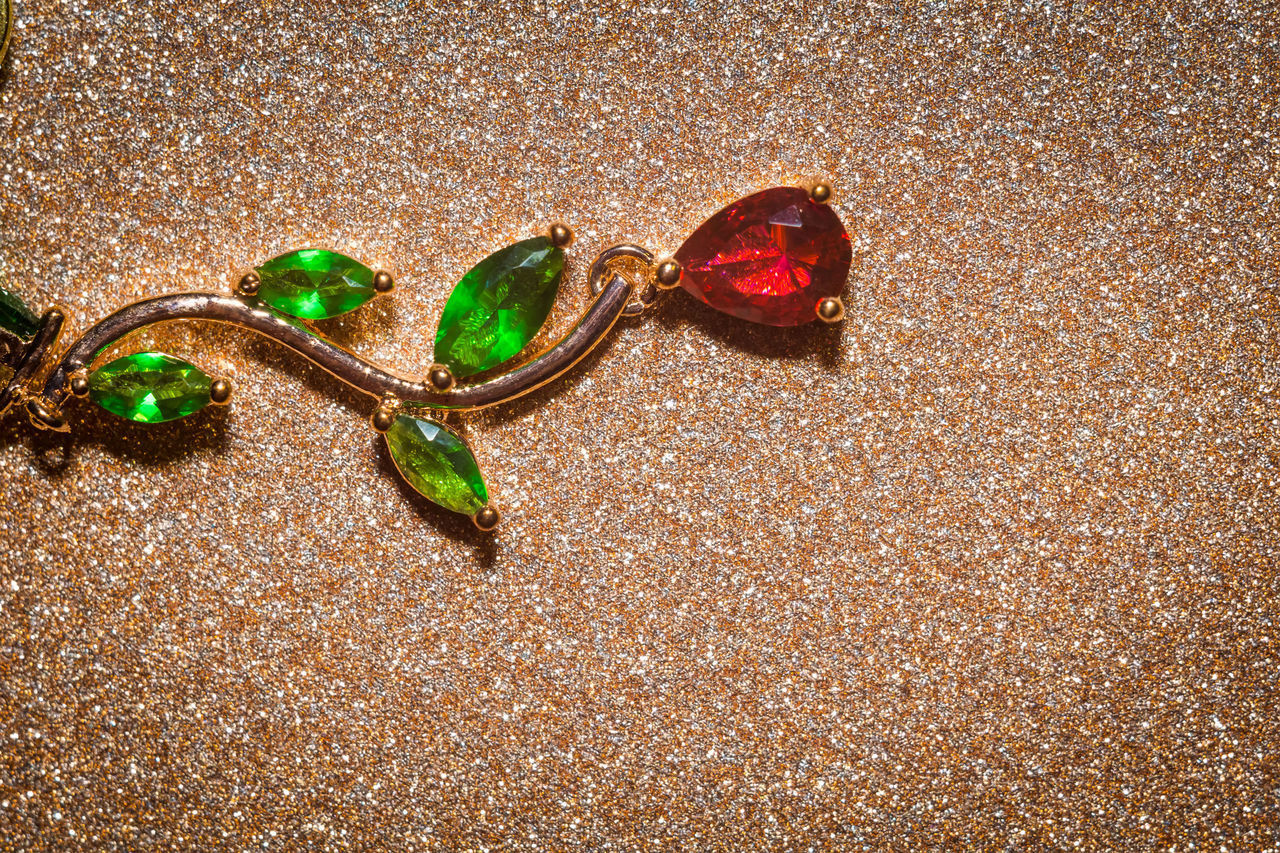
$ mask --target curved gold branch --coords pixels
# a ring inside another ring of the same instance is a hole
[[[126,335],[156,323],[187,319],[212,321],[250,329],[291,349],[359,391],[378,398],[390,396],[401,401],[443,410],[464,411],[488,407],[522,396],[558,377],[587,355],[613,327],[626,307],[634,287],[625,277],[613,275],[572,330],[556,344],[521,367],[489,381],[440,392],[423,377],[408,377],[364,360],[321,335],[302,322],[271,311],[256,298],[202,293],[188,293],[154,298],[129,305],[97,323],[71,345],[54,366],[45,383],[41,397],[28,403],[28,414],[38,427],[57,429],[61,426],[60,410],[70,393],[68,386],[70,375],[80,368],[89,368],[100,354]]]

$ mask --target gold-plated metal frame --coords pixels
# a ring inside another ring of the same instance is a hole
[[[28,401],[27,412],[35,426],[47,429],[65,428],[59,412],[71,393],[70,380],[80,370],[91,369],[98,357],[118,340],[142,328],[159,323],[185,319],[217,322],[252,330],[291,349],[359,391],[380,399],[389,397],[438,410],[469,411],[499,404],[526,394],[550,382],[580,361],[606,336],[624,312],[635,286],[626,276],[612,275],[574,328],[556,344],[521,367],[486,382],[439,391],[428,377],[408,377],[363,359],[320,334],[307,323],[276,313],[255,297],[189,293],[154,298],[132,304],[99,321],[72,344],[51,369],[39,397]],[[37,353],[29,352],[23,365],[25,381],[45,359],[51,340]]]

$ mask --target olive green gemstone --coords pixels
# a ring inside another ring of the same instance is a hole
[[[39,329],[40,325],[39,319],[25,304],[21,298],[5,289],[0,287],[0,327],[24,339],[31,339]]]
[[[258,295],[261,300],[276,310],[288,315],[304,319],[322,319],[337,316],[359,307],[376,295],[372,269],[344,255],[326,250],[307,249],[290,252],[268,261],[256,269],[260,280]]]
[[[564,267],[564,252],[544,236],[519,242],[492,254],[470,270],[458,283],[445,306],[436,337],[435,361],[448,367],[455,377],[466,377],[499,365],[518,354],[532,339],[543,325],[556,298]]]
[[[184,417],[200,410],[210,403],[210,377],[186,361],[163,353],[143,352],[122,357],[94,371],[89,377],[89,395],[91,400],[106,411],[129,420],[144,423],[159,423]]]
[[[460,438],[437,422],[401,413],[385,434],[390,454],[399,471],[413,488],[425,497],[447,509],[472,516],[488,503],[487,490],[474,456]]]

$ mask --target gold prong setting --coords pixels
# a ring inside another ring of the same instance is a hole
[[[497,509],[490,505],[486,505],[476,512],[472,517],[472,521],[479,530],[483,532],[491,532],[498,526],[501,520],[501,516]]]
[[[385,396],[370,416],[371,425],[378,433],[386,433],[395,422],[402,409],[402,403],[393,397]]]
[[[437,363],[431,365],[428,371],[428,382],[434,390],[440,393],[446,393],[452,390],[456,387],[456,379],[448,367],[442,364]]]
[[[820,300],[816,308],[816,312],[818,319],[827,324],[833,324],[841,322],[844,318],[845,314],[845,307],[840,297],[828,297]]]
[[[680,286],[683,278],[683,268],[680,263],[673,258],[667,258],[658,262],[654,269],[654,281],[659,290],[670,290]]]
[[[393,277],[387,270],[379,269],[374,272],[373,279],[373,287],[378,294],[387,294],[392,292],[395,288],[395,282]]]
[[[572,228],[563,222],[554,222],[547,227],[546,234],[553,246],[562,249],[568,248],[576,239],[576,235]]]
[[[213,379],[210,385],[210,401],[215,405],[224,406],[229,404],[231,400],[233,392],[233,386],[229,379],[222,377]]]
[[[261,284],[259,274],[255,271],[251,270],[240,277],[234,289],[236,294],[243,297],[253,297],[257,295]]]
[[[808,187],[809,197],[813,202],[820,204],[830,204],[833,198],[833,188],[830,182],[823,180],[812,182]]]
[[[88,372],[85,368],[81,367],[68,374],[68,388],[73,396],[80,398],[84,398],[88,396],[90,391],[90,386],[88,378]]]

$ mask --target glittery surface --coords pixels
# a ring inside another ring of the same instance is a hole
[[[0,428],[0,848],[645,850],[931,848],[1276,849],[1280,755],[1277,534],[1280,265],[1276,250],[1280,16],[1270,2],[1071,3],[405,4],[29,1],[20,3],[0,89],[0,273],[35,305],[64,304],[73,333],[127,301],[181,289],[227,289],[236,270],[297,246],[326,245],[395,270],[401,289],[330,328],[364,355],[406,372],[422,369],[451,283],[484,255],[561,217],[580,231],[552,332],[565,331],[588,302],[583,272],[596,250],[626,240],[667,252],[718,206],[762,187],[832,174],[855,249],[844,325],[785,330],[747,326],[675,292],[555,386],[464,422],[506,520],[492,539],[412,496],[366,422],[372,403],[263,340],[231,329],[174,325],[143,337],[236,382],[234,405],[175,425],[135,428],[76,404],[70,439],[35,433],[11,415]]]

